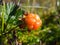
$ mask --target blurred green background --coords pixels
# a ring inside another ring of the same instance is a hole
[[[4,0],[1,2],[3,2],[0,6],[0,45],[19,45],[17,44],[22,45],[60,45],[60,0]],[[42,27],[40,28],[36,31],[31,31],[30,34],[27,30],[27,27],[26,27],[23,29],[19,29],[19,25],[18,27],[19,23],[23,23],[17,19],[20,17],[22,17],[24,12],[26,12],[35,13],[39,15],[42,21]]]

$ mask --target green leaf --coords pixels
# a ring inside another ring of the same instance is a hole
[[[16,11],[18,7],[18,6],[15,5],[11,12],[9,13],[8,18],[6,22],[8,23],[11,17],[11,16],[15,15]]]
[[[10,2],[12,3],[6,3],[5,6],[5,21],[7,21],[9,17],[10,12],[12,12],[14,7],[14,3]]]

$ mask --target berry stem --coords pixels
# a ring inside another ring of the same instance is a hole
[[[29,6],[30,2],[30,0],[27,1],[27,6]],[[30,11],[28,7],[27,8],[27,12],[30,13]]]
[[[36,0],[33,0],[32,11],[33,12],[34,11],[34,7],[36,2]]]

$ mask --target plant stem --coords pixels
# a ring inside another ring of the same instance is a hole
[[[5,9],[5,2],[3,0],[3,4],[2,15],[2,33],[4,29],[4,19],[5,11],[4,13]]]
[[[33,3],[32,12],[34,12],[34,8],[36,1],[37,0],[33,0]]]
[[[30,0],[28,0],[27,5],[28,7],[30,4]],[[30,9],[29,11],[30,6],[29,9],[27,6],[27,12],[30,13]]]

